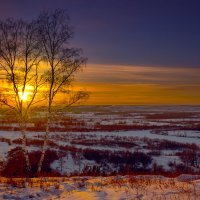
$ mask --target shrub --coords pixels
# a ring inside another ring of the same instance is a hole
[[[41,153],[40,151],[33,151],[29,153],[30,162],[31,164],[31,168],[30,172],[27,172],[25,159],[23,151],[21,147],[16,147],[8,152],[7,161],[6,165],[3,171],[2,170],[2,175],[8,177],[32,177],[36,176],[37,168],[39,160]],[[48,150],[47,151],[45,155],[44,162],[42,168],[42,174],[48,174],[52,173],[52,169],[51,169],[50,165],[54,160],[58,159],[58,156],[56,151]]]

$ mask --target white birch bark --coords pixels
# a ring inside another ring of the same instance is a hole
[[[31,169],[30,164],[29,155],[28,154],[27,143],[26,145],[27,141],[27,137],[26,134],[27,136],[26,127],[22,127],[21,133],[22,135],[22,147],[25,158],[26,164],[26,168],[28,173],[29,173]]]
[[[44,159],[45,154],[48,148],[49,133],[51,132],[49,130],[50,126],[49,128],[50,124],[50,116],[48,112],[47,121],[47,122],[45,134],[44,141],[42,149],[41,156],[39,161],[38,166],[37,174],[40,174],[42,169],[42,166]]]

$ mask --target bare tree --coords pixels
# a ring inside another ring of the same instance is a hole
[[[71,98],[64,102],[59,101],[59,93],[62,93],[62,95],[67,94],[70,96],[70,87],[75,75],[82,67],[86,63],[86,59],[80,56],[81,54],[81,50],[76,48],[72,48],[69,46],[69,42],[73,35],[72,27],[69,24],[70,19],[65,10],[56,10],[53,12],[42,12],[38,19],[39,29],[39,33],[45,59],[47,69],[45,73],[47,79],[47,83],[46,87],[48,98],[46,131],[42,151],[41,157],[38,166],[38,175],[41,171],[42,165],[44,159],[45,153],[48,147],[48,143],[50,130],[50,125],[52,122],[52,118],[56,112],[62,108],[71,106],[73,104],[88,96],[88,94],[83,91],[76,92],[75,94],[71,94]]]
[[[22,145],[27,167],[27,171],[31,170],[30,169],[30,163],[26,144],[27,136],[27,122],[29,114],[31,107],[39,101],[41,101],[41,98],[37,100],[36,95],[39,89],[44,82],[43,78],[39,72],[40,68],[41,56],[41,51],[38,39],[38,32],[35,22],[27,23],[21,20],[8,19],[4,21],[0,21],[0,66],[1,78],[0,80],[2,85],[1,89],[0,98],[0,104],[8,108],[13,111],[19,123],[22,135]]]

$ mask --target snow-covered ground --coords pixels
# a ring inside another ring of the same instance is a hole
[[[132,152],[136,151],[140,151],[144,153],[151,153],[152,149],[148,149],[148,145],[145,149],[145,140],[149,141],[150,140],[162,141],[163,140],[181,143],[186,144],[196,144],[198,147],[200,144],[200,132],[198,131],[185,130],[171,131],[165,131],[165,134],[159,133],[149,130],[132,130],[134,131],[102,132],[103,131],[95,132],[52,132],[50,135],[50,140],[61,146],[72,146],[81,149],[105,150],[114,151],[128,151]],[[96,161],[87,160],[82,157],[79,163],[74,160],[71,155],[67,153],[68,154],[58,160],[55,160],[51,165],[52,169],[57,171],[64,175],[68,175],[75,172],[80,173],[86,165],[98,164],[94,162]],[[181,163],[180,158],[175,154],[181,150],[175,150],[165,149],[160,151],[160,155],[152,155],[152,164],[155,163],[162,166],[166,170],[170,170],[169,163]],[[22,138],[20,132],[16,131],[0,131],[0,138],[10,139],[11,145],[5,142],[1,142],[0,149],[0,160],[5,160],[7,154],[9,150],[19,145],[11,142],[13,140],[18,138]],[[45,134],[44,132],[28,132],[28,138],[42,140],[41,136]],[[120,146],[121,141],[130,142],[130,145],[134,143],[137,145],[132,147]],[[30,145],[28,148],[29,152],[42,149],[41,147]],[[102,140],[103,141],[108,141],[107,146],[97,142]],[[118,145],[114,143],[112,146],[110,142],[117,140],[118,138]],[[90,145],[86,145],[83,141],[89,141],[92,143]],[[52,150],[58,151],[57,147],[51,147]],[[80,141],[81,143],[74,144],[73,141]]]
[[[37,200],[52,200],[56,199],[65,200],[137,200],[189,200],[198,200],[200,196],[200,176],[182,175],[180,177],[174,178],[167,178],[160,176],[124,176],[102,177],[88,177],[56,178],[37,178],[25,180],[21,179],[10,179],[0,178],[0,199],[21,200],[26,200],[30,199]]]
[[[59,171],[62,175],[68,175],[73,172],[80,172],[86,165],[99,164],[92,160],[81,158],[80,163],[75,162],[76,156],[72,156],[73,151],[63,147],[71,147],[81,151],[88,149],[98,151],[107,151],[111,152],[120,151],[128,151],[132,153],[139,151],[151,156],[152,160],[151,167],[153,163],[161,164],[165,170],[171,170],[169,163],[181,164],[180,153],[186,150],[196,149],[197,156],[200,152],[200,106],[98,106],[85,106],[81,107],[74,107],[71,111],[59,113],[58,119],[50,125],[54,128],[50,136],[50,140],[56,145],[49,147],[56,152],[62,151],[70,155],[65,155],[59,160],[54,160],[51,164],[52,169]],[[0,161],[5,160],[7,155],[8,151],[15,147],[20,146],[19,142],[13,141],[21,138],[21,133],[13,128],[18,128],[13,118],[7,119],[3,116],[0,116]],[[28,138],[36,141],[35,143],[31,143],[28,147],[29,152],[41,149],[36,140],[42,140],[44,135],[44,129],[36,129],[44,124],[44,111],[36,112],[33,120],[27,126],[32,129],[28,132]],[[167,145],[161,146],[163,141],[171,145],[169,149]],[[196,167],[196,172],[200,167]],[[176,144],[176,148],[172,147]],[[175,143],[170,144],[171,141]],[[62,170],[61,168],[62,161]]]

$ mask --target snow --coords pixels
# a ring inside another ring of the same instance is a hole
[[[56,199],[65,200],[128,200],[132,199],[153,200],[159,199],[172,200],[178,199],[185,200],[192,199],[198,199],[200,194],[200,176],[184,175],[176,178],[168,178],[161,176],[126,176],[104,177],[79,177],[63,178],[65,177],[57,178],[37,178],[25,180],[23,179],[10,179],[0,178],[0,199],[16,199],[25,200],[29,199],[38,200],[40,199],[45,200],[52,200]],[[11,182],[8,185],[7,182]]]
[[[181,130],[174,132],[176,131],[168,131],[169,135],[165,135],[155,134],[150,130],[138,130],[134,131],[119,131],[111,132],[103,131],[105,132],[100,131],[94,132],[76,132],[70,133],[66,132],[54,132],[49,135],[57,135],[65,137],[69,137],[70,134],[75,135],[81,135],[90,136],[95,134],[97,138],[108,136],[114,136],[129,137],[144,138],[146,137],[152,139],[163,139],[171,141],[177,141],[181,143],[194,143],[198,145],[200,145],[200,138],[195,138],[198,136],[200,137],[200,132],[194,131],[189,131]],[[18,131],[0,131],[0,137],[3,137],[8,139],[12,138],[13,140],[19,138],[21,138],[21,133]],[[46,133],[42,132],[29,132],[27,136],[31,138],[36,137],[39,135],[43,135]],[[67,143],[63,141],[59,141],[59,143],[64,145],[69,144],[67,141]],[[180,137],[180,135],[185,135],[190,136],[192,137]]]
[[[189,138],[187,137],[194,138],[200,138],[200,131],[196,131],[186,130],[177,130],[175,131],[167,131],[168,136],[169,135],[181,137],[186,137]]]
[[[13,140],[19,138],[23,137],[22,136],[20,131],[0,131],[0,137],[4,137],[5,138],[10,139],[12,138]],[[39,132],[27,132],[27,136],[30,137],[31,137],[35,136],[40,135],[45,133]]]
[[[151,130],[138,130],[136,131],[125,131],[107,132],[108,131],[103,132],[99,131],[95,132],[80,132],[82,133],[77,132],[73,132],[74,136],[76,134],[88,135],[92,134],[90,135],[96,134],[97,137],[104,136],[117,136],[134,137],[142,138],[146,137],[152,139],[163,139],[171,141],[177,141],[181,143],[194,143],[198,145],[200,144],[200,138],[195,138],[179,137],[175,135],[169,135],[171,136],[165,135],[160,135],[152,133]],[[182,131],[183,134],[185,134],[185,131]],[[178,132],[181,133],[181,131]],[[57,134],[59,134],[58,131]],[[190,132],[191,134],[191,131]]]
[[[200,106],[122,106],[112,106],[98,107],[88,106],[74,111],[61,113],[60,119],[51,125],[55,127],[63,128],[67,125],[61,125],[61,122],[65,122],[68,118],[75,119],[73,126],[76,127],[82,126],[80,122],[85,122],[87,128],[93,128],[97,125],[112,125],[112,126],[120,124],[127,125],[139,125],[141,130],[143,126],[145,130],[117,131],[109,132],[110,131],[78,132],[54,132],[50,133],[50,140],[61,146],[72,146],[78,148],[85,149],[85,148],[102,150],[119,151],[141,151],[145,153],[152,153],[153,157],[153,162],[157,162],[157,164],[162,165],[164,169],[170,169],[167,164],[170,162],[181,162],[178,156],[175,156],[177,152],[182,150],[161,150],[159,156],[154,156],[157,154],[153,154],[155,150],[150,150],[145,139],[150,139],[147,141],[151,143],[151,139],[162,140],[175,141],[179,143],[194,143],[200,146],[200,130],[186,130],[193,127],[200,122]],[[5,159],[8,151],[12,148],[20,145],[12,143],[12,140],[22,137],[20,131],[0,131],[0,138],[5,138],[11,140],[12,146],[2,140],[0,143],[0,161]],[[70,153],[69,155],[62,158],[63,165],[62,174],[65,175],[75,171],[79,171],[83,169],[85,164],[95,164],[91,161],[82,159],[80,164],[75,163]],[[192,112],[193,116],[188,115],[175,119],[161,118],[163,119],[148,119],[149,115],[166,113],[167,112],[181,112],[188,113]],[[28,132],[26,137],[38,140],[42,140],[45,133],[43,132]],[[60,167],[60,160],[57,160],[52,163],[51,167],[55,170],[61,172]],[[10,126],[14,127],[18,124],[6,122],[2,121],[1,126]],[[29,151],[33,151],[41,149],[41,147],[30,145],[28,148]],[[128,147],[125,145],[119,143],[126,141],[137,145]],[[36,113],[38,118],[46,115],[44,112]],[[55,146],[51,148],[57,151],[59,148]],[[29,123],[28,126],[33,127],[34,123]],[[117,144],[113,142],[115,140],[120,142]],[[101,139],[107,142],[100,142]],[[166,192],[167,196],[171,194]],[[149,131],[145,129],[149,127]],[[152,131],[152,126],[154,127]]]
[[[165,170],[169,170],[172,169],[168,166],[169,162],[176,163],[180,163],[180,160],[178,156],[169,156],[163,155],[161,156],[153,156],[153,158],[154,162],[155,162],[159,165],[163,166]]]
[[[93,165],[96,163],[93,161],[89,161],[85,159],[81,159],[80,162],[78,160],[77,162],[73,159],[71,154],[68,154],[68,155],[58,160],[56,160],[51,164],[51,168],[55,170],[60,172],[63,175],[68,175],[75,172],[80,173],[86,165]]]
[[[11,148],[10,145],[6,144],[8,143],[2,142],[1,141],[0,150],[0,157],[3,158],[7,155],[8,150]]]
[[[147,153],[151,151],[145,147],[146,143],[142,140],[145,138],[161,140],[164,139],[170,141],[177,141],[180,143],[194,143],[200,146],[200,137],[196,137],[199,135],[199,131],[189,131],[185,130],[173,131],[166,131],[167,135],[163,135],[159,133],[155,133],[150,130],[133,130],[133,131],[105,132],[100,131],[96,132],[52,132],[50,135],[50,139],[58,144],[63,146],[67,145],[83,149],[89,148],[90,149],[106,150],[115,151],[115,150],[122,151],[129,151],[133,152],[138,150]],[[86,164],[93,165],[97,163],[82,158],[80,162],[75,162],[75,158],[72,158],[71,152],[69,155],[55,161],[51,164],[51,168],[59,172],[63,175],[68,175],[71,173],[77,172],[77,173],[81,172]],[[160,156],[152,156],[153,160],[152,163],[157,163],[158,165],[162,165],[165,170],[171,170],[167,163],[171,162],[182,163],[178,156],[174,156],[180,150],[162,150]],[[117,136],[120,141],[132,141],[138,145],[131,148],[128,148],[117,145],[117,146],[99,144],[95,142],[103,138],[109,141],[117,140],[116,139]],[[1,142],[0,149],[0,161],[3,161],[6,157],[9,150],[19,145],[15,144],[9,145],[5,142]],[[4,137],[11,140],[21,138],[21,133],[17,131],[0,131],[0,138]],[[70,143],[74,140],[83,138],[95,141],[93,145],[76,144]],[[44,132],[28,132],[28,138],[43,139],[37,137],[45,134]],[[27,147],[29,152],[39,150],[42,148],[35,146],[31,145]],[[51,148],[57,151],[58,150],[55,146]],[[61,161],[63,166],[61,167]],[[184,136],[187,135],[187,137]]]

